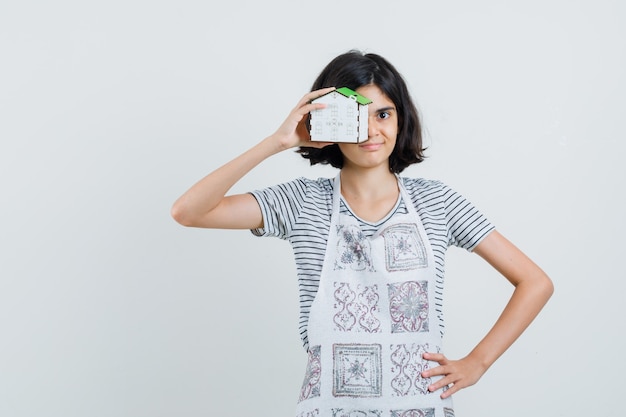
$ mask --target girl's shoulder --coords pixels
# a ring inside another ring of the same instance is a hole
[[[442,181],[433,179],[401,177],[402,182],[409,197],[416,206],[422,205],[428,207],[440,209],[447,206],[451,202],[459,200],[461,196],[454,190]]]
[[[422,178],[406,177],[400,177],[400,179],[405,188],[410,194],[420,193],[439,192],[445,192],[449,190],[449,187],[439,180]]]
[[[320,177],[313,179],[306,177],[299,177],[294,180],[310,188],[314,188],[323,191],[331,191],[332,193],[333,187],[333,178]]]
[[[316,194],[318,195],[332,193],[333,185],[332,179],[324,178],[311,179],[306,177],[300,177],[280,183],[279,183],[254,191],[256,193],[271,193],[287,195],[292,194],[305,195]]]
[[[272,200],[277,202],[282,205],[286,205],[293,209],[297,209],[302,207],[317,206],[324,207],[332,203],[333,193],[333,178],[319,178],[313,179],[305,177],[299,177],[288,181],[277,184],[264,189],[254,191],[253,194],[259,199]]]
[[[310,198],[317,199],[321,197],[332,197],[333,193],[333,179],[321,177],[319,178],[313,179],[305,177],[298,177],[286,183],[279,185],[279,187],[286,187],[295,190],[299,190],[302,198]]]

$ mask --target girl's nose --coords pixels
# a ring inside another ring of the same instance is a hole
[[[368,137],[376,137],[379,131],[376,121],[376,118],[374,117],[370,117],[368,121]]]

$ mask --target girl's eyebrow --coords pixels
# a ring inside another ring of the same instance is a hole
[[[377,113],[386,112],[390,110],[395,110],[395,107],[393,106],[388,106],[386,107],[380,108],[375,111]]]

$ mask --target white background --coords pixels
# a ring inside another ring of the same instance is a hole
[[[0,380],[0,417],[292,416],[306,364],[297,329],[297,286],[291,249],[285,241],[255,238],[247,231],[198,230],[181,227],[169,217],[170,206],[194,181],[264,138],[277,127],[330,59],[354,47],[387,57],[405,77],[424,118],[429,159],[403,174],[442,180],[474,202],[500,230],[544,268],[555,281],[556,293],[537,321],[476,385],[454,396],[458,417],[623,416],[620,398],[625,366],[623,241],[626,230],[623,213],[626,95],[626,5],[619,0],[465,1],[226,1],[96,1],[4,1],[0,6]],[[448,355],[456,358],[465,355],[490,327],[512,291],[510,285],[475,256],[453,247],[448,254],[446,306]],[[260,165],[233,190],[241,192],[304,176],[313,178],[335,174],[331,168],[312,167],[292,152],[286,152]]]

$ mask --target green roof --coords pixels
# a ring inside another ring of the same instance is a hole
[[[372,100],[369,99],[346,87],[342,87],[335,90],[336,91],[341,94],[349,98],[354,97],[358,103],[362,105],[366,105],[372,103]]]

